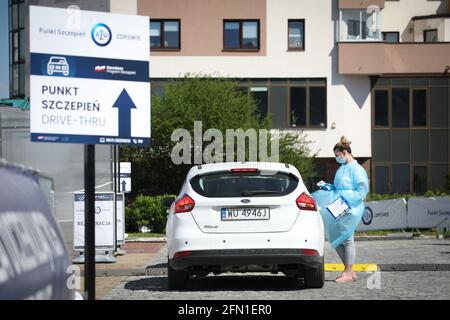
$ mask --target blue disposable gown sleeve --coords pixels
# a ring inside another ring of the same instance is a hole
[[[367,195],[369,191],[369,186],[367,174],[363,167],[359,166],[356,166],[352,173],[352,189],[340,189],[336,190],[338,194],[344,197],[349,203],[352,207],[360,204],[364,200]]]

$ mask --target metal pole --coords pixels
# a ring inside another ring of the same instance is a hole
[[[120,191],[121,186],[120,185],[120,173],[121,175],[120,168],[120,146],[118,146],[117,149],[117,160],[119,165],[118,166],[118,179],[117,183],[118,181],[119,191],[121,192],[125,192],[125,190]]]
[[[2,131],[3,131],[2,126],[3,125],[2,122],[2,114],[0,111],[0,158],[3,158],[3,148]]]
[[[85,245],[84,254],[85,258],[84,281],[86,296],[87,300],[95,300],[95,145],[85,145],[84,149],[85,155],[84,172],[85,188]]]
[[[117,192],[121,192],[120,179],[120,146],[117,146],[117,170],[118,168],[117,174],[118,172],[117,179],[117,183],[118,189],[117,187]],[[116,244],[117,242],[117,227],[116,229]],[[116,222],[117,220],[117,215],[116,217]],[[123,201],[123,205],[125,205],[124,203]],[[124,221],[121,222],[124,223]]]
[[[113,154],[114,170],[114,181],[113,185],[114,191],[114,219],[115,223],[114,234],[114,254],[117,254],[117,197],[116,199],[117,191],[117,147],[118,146],[114,145],[113,150],[114,150]]]

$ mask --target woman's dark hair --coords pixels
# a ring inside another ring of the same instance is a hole
[[[350,145],[352,143],[344,136],[342,136],[339,142],[334,146],[333,151],[338,151],[343,152],[344,150],[351,154],[352,153]]]

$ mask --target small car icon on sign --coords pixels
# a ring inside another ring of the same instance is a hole
[[[52,75],[56,73],[61,73],[65,76],[69,76],[69,65],[65,57],[53,56],[52,56],[49,61],[47,65],[47,71],[48,75]]]

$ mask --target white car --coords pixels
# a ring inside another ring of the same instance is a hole
[[[190,276],[206,276],[210,273],[217,274],[228,272],[270,272],[275,274],[281,272],[290,277],[297,278],[304,278],[306,288],[321,288],[324,284],[324,231],[323,222],[315,201],[310,195],[297,169],[291,165],[278,163],[257,163],[222,163],[202,165],[191,168],[177,198],[164,200],[165,206],[170,207],[166,226],[168,253],[168,289],[182,289],[186,287]]]

